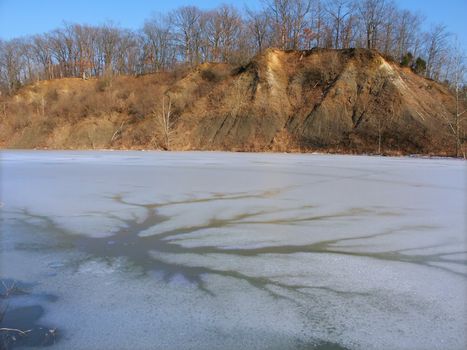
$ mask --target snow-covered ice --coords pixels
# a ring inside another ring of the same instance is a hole
[[[1,230],[0,235],[0,279],[17,282],[26,290],[9,301],[13,307],[40,306],[43,311],[36,322],[57,329],[59,335],[52,349],[454,349],[464,349],[467,342],[467,305],[466,173],[465,162],[459,160],[326,155],[207,153],[36,151],[4,151],[0,153]]]

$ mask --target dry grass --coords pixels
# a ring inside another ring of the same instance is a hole
[[[182,65],[172,73],[160,73],[141,76],[117,76],[86,80],[71,78],[39,82],[21,89],[15,97],[0,100],[0,145],[4,147],[27,148],[132,148],[159,149],[164,143],[152,113],[161,107],[163,96],[170,95],[175,124],[171,149],[212,149],[254,151],[287,151],[338,150],[344,152],[374,152],[380,142],[384,152],[421,153],[450,153],[452,149],[448,128],[442,117],[451,115],[454,110],[454,98],[445,87],[422,78],[385,60],[375,52],[363,50],[321,50],[285,52],[271,49],[244,66],[235,67],[224,64],[203,64],[191,70]]]

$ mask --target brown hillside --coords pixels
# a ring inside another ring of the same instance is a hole
[[[224,64],[203,64],[191,70],[134,77],[116,76],[98,80],[64,79],[41,82],[22,88],[15,96],[2,98],[0,146],[11,148],[150,148],[160,149],[166,147],[161,118],[162,111],[167,111],[170,102],[170,148],[183,150],[296,151],[323,150],[345,152],[378,152],[379,145],[385,153],[421,153],[452,154],[455,144],[446,120],[453,117],[455,110],[455,99],[445,86],[423,78],[372,51],[360,49],[338,50],[286,51],[270,49],[244,66],[234,67]]]

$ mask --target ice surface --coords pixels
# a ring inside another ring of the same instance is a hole
[[[343,156],[274,154],[123,152],[72,152],[4,151],[1,155],[0,279],[20,281],[29,288],[9,301],[15,307],[40,305],[44,312],[39,324],[59,329],[55,349],[463,349],[466,344],[467,251],[465,218],[466,184],[465,162],[446,159],[394,158]]]

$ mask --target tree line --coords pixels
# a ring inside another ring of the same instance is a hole
[[[452,81],[459,76],[459,61],[464,68],[465,56],[443,24],[433,25],[428,31],[424,31],[424,18],[420,15],[397,7],[393,0],[265,0],[260,10],[240,9],[230,5],[223,5],[212,10],[202,10],[194,6],[181,7],[167,14],[156,15],[145,21],[144,25],[139,30],[128,30],[111,23],[96,26],[77,24],[67,24],[50,32],[6,41],[0,39],[0,88],[10,94],[22,85],[33,81],[66,77],[98,77],[117,74],[142,74],[171,70],[181,65],[193,66],[205,62],[225,62],[233,64],[242,64],[267,48],[274,47],[288,50],[319,48],[363,48],[374,49],[429,78],[441,81]]]

